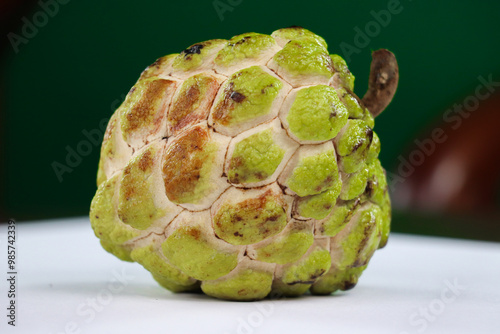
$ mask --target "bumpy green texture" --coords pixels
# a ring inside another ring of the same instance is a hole
[[[261,271],[253,269],[244,269],[232,277],[224,280],[208,281],[203,282],[201,287],[204,292],[215,297],[223,299],[248,301],[251,300],[257,300],[265,298],[270,292],[273,279],[273,274],[270,272]]]
[[[334,70],[332,61],[327,50],[322,44],[311,38],[299,38],[291,41],[285,45],[283,49],[274,56],[274,60],[279,66],[292,75],[315,75],[326,78],[330,78],[333,74]]]
[[[319,194],[305,197],[302,197],[297,200],[297,211],[300,216],[308,218],[312,218],[318,220],[325,218],[332,210],[335,204],[341,190],[342,182],[338,180],[333,187]]]
[[[216,52],[224,46],[228,42],[224,40],[216,39],[199,43],[192,45],[183,51],[173,59],[172,68],[180,72],[185,71],[192,71],[196,70],[202,66],[205,62],[211,59],[216,58],[214,52]]]
[[[225,47],[219,51],[215,60],[216,65],[228,66],[237,64],[245,59],[252,58],[257,58],[264,51],[276,44],[274,38],[268,35],[253,33],[247,33],[241,35],[235,36],[229,40]]]
[[[274,142],[273,133],[272,129],[268,129],[252,135],[244,139],[236,145],[232,156],[231,157],[228,173],[228,178],[231,183],[249,183],[263,181],[272,175],[284,157],[285,150]]]
[[[347,226],[351,229],[346,234],[338,238],[342,252],[342,256],[340,261],[336,265],[341,269],[352,267],[358,267],[366,265],[370,257],[377,248],[379,243],[378,222],[382,217],[382,213],[379,207],[371,204],[369,204],[358,208],[358,212],[359,218],[356,223],[350,223],[354,226]]]
[[[316,249],[294,264],[285,267],[283,275],[282,282],[289,285],[300,284],[310,284],[315,283],[316,279],[328,271],[331,265],[331,259],[329,250],[323,249]]]
[[[315,86],[306,88],[299,91],[286,118],[290,127],[290,131],[300,140],[315,141],[324,141],[334,138],[346,123],[349,115],[345,106],[340,100],[335,90],[331,87],[324,85]]]
[[[90,206],[90,223],[104,250],[125,261],[136,262],[149,271],[159,285],[173,292],[202,292],[218,299],[248,301],[270,298],[298,297],[306,293],[323,295],[354,288],[376,250],[385,246],[388,240],[391,222],[391,204],[385,171],[379,160],[381,142],[374,130],[374,117],[354,92],[354,76],[341,56],[330,53],[323,38],[300,26],[276,30],[271,35],[252,33],[237,35],[228,40],[216,39],[194,44],[181,52],[162,57],[144,70],[122,104],[111,117],[103,138],[97,174],[97,190]]]
[[[165,256],[173,265],[177,267],[186,274],[198,280],[212,280],[227,274],[237,266],[237,253],[218,250],[215,246],[210,244],[207,237],[198,227],[186,226],[178,229],[171,235],[166,240],[162,245],[162,249]]]
[[[363,120],[349,119],[344,129],[337,138],[337,152],[342,158],[342,168],[345,173],[355,173],[363,167],[368,155],[368,150],[372,140],[373,134],[372,130]]]
[[[359,171],[351,174],[346,174],[343,178],[343,183],[342,190],[339,197],[343,200],[349,200],[353,199],[357,197],[365,191],[366,186],[369,175],[369,171],[368,167],[362,167]]]
[[[367,158],[367,162],[370,163],[377,159],[380,152],[381,146],[380,140],[378,136],[374,131],[373,134],[373,138],[371,143],[370,146]]]
[[[124,224],[118,219],[114,206],[114,201],[115,193],[120,174],[117,174],[100,185],[95,196],[92,201],[90,211],[90,219],[91,225],[97,237],[101,239],[102,244],[105,249],[122,259],[128,259],[127,251],[120,246],[122,244],[139,235],[138,231]]]
[[[366,267],[365,265],[361,267],[351,268],[343,270],[333,267],[330,270],[330,271],[321,277],[312,285],[310,290],[312,294],[317,295],[327,295],[332,293],[338,290],[343,290],[343,291],[352,289],[357,283],[359,278]]]
[[[345,87],[352,91],[354,88],[354,82],[355,78],[353,74],[350,72],[344,59],[340,56],[336,54],[332,54],[331,57],[335,71],[339,74],[342,83],[344,87]]]
[[[272,104],[283,86],[282,82],[277,78],[268,73],[258,66],[253,66],[241,70],[232,75],[229,79],[223,86],[223,93],[215,103],[215,107],[212,112],[213,122],[217,125],[232,127],[231,126],[243,123],[255,118],[266,115],[270,112]]]
[[[273,32],[271,36],[278,39],[283,39],[287,41],[301,39],[306,39],[313,40],[322,46],[326,49],[327,48],[327,44],[323,38],[319,36],[308,30],[301,27],[290,27],[282,29]]]
[[[167,285],[170,290],[177,292],[195,290],[197,286],[196,280],[195,280],[182,272],[176,267],[166,262],[159,253],[154,244],[150,244],[146,246],[135,248],[130,255],[133,260],[143,265],[145,269],[151,272],[156,280],[161,281],[162,285]]]
[[[314,241],[314,237],[312,232],[305,223],[296,222],[292,228],[279,236],[274,241],[259,247],[256,247],[256,259],[265,262],[281,264],[285,264],[294,262],[304,255]]]
[[[231,244],[236,245],[246,245],[256,243],[272,236],[280,232],[285,226],[287,222],[287,217],[281,201],[267,192],[253,199],[248,199],[235,204],[223,204],[214,217],[214,230],[217,236]]]
[[[287,181],[287,184],[289,188],[301,197],[311,195],[318,194],[328,189],[333,187],[338,179],[338,171],[334,150],[330,150],[319,154],[302,158],[294,169],[292,174]]]
[[[322,220],[317,223],[317,231],[319,235],[332,237],[342,230],[352,217],[356,209],[359,205],[359,200],[353,200],[351,201],[343,202],[339,202],[331,212],[331,214]]]
[[[353,95],[353,93],[349,91],[345,88],[338,88],[337,91],[342,101],[346,106],[349,113],[349,119],[360,119],[364,121],[370,128],[374,128],[374,119],[370,112],[366,108],[362,106],[362,102],[357,97]]]
[[[157,150],[153,147],[149,147],[145,151],[131,159],[129,163],[125,168],[123,173],[119,195],[118,215],[122,222],[140,230],[144,230],[151,226],[154,221],[166,213],[155,205],[151,188],[153,188],[152,175],[154,164],[154,158],[157,154]]]

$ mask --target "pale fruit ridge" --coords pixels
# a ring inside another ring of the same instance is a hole
[[[124,101],[111,118],[102,145],[98,176],[98,189],[91,205],[90,216],[92,228],[106,250],[123,260],[138,262],[151,272],[160,285],[174,292],[199,290],[218,298],[236,300],[257,300],[269,296],[297,296],[309,291],[315,295],[353,288],[375,250],[386,245],[390,227],[391,209],[385,172],[378,159],[381,143],[373,130],[375,120],[353,92],[354,78],[341,56],[329,54],[325,40],[306,29],[293,27],[278,30],[269,35],[248,33],[225,40],[212,40],[192,45],[180,53],[162,57],[145,70]]]

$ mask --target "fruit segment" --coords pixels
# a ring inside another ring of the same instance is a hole
[[[271,183],[275,181],[299,145],[288,137],[285,132],[281,127],[279,120],[275,119],[274,121],[267,123],[245,132],[237,136],[231,141],[226,158],[226,165],[225,169],[229,182],[235,185],[245,187],[255,187]]]
[[[216,131],[228,136],[234,136],[242,132],[272,119],[276,117],[284,98],[289,90],[288,86],[268,70],[260,66],[253,66],[241,70],[232,75],[222,86],[217,96],[210,114],[209,120],[209,124],[214,126]]]

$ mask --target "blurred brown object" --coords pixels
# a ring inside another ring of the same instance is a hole
[[[422,137],[414,143],[407,155],[406,163],[412,163],[411,157],[423,156],[415,152],[420,151],[426,155],[422,163],[417,164],[413,163],[414,171],[405,177],[403,181],[395,185],[393,194],[394,204],[396,208],[408,210],[416,209],[420,211],[435,212],[446,214],[465,214],[489,216],[495,221],[500,214],[500,94],[496,93],[482,102],[476,88],[476,97],[472,95],[443,113],[442,121],[430,130],[427,136]],[[440,142],[434,141],[432,133],[442,133]],[[456,107],[463,104],[467,107],[458,112]],[[470,102],[474,100],[478,103],[475,108],[471,108]],[[435,145],[432,152],[432,141]],[[405,159],[400,159],[402,165]]]

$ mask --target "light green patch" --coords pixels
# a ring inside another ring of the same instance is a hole
[[[361,119],[365,116],[365,111],[363,107],[362,107],[357,99],[343,88],[339,88],[338,90],[338,94],[340,95],[342,100],[346,106],[349,113],[349,118],[354,119]]]
[[[391,216],[392,214],[391,209],[391,205],[389,195],[387,192],[385,195],[385,199],[384,203],[381,207],[382,212],[382,216],[380,221],[379,230],[381,234],[381,238],[379,246],[379,248],[385,247],[388,241],[390,231],[391,221]]]
[[[357,283],[359,278],[364,270],[365,270],[366,266],[351,268],[344,270],[339,270],[336,268],[332,267],[328,273],[319,278],[317,282],[312,285],[310,289],[311,293],[315,295],[327,295],[332,293],[338,290],[348,290],[353,288]]]
[[[231,183],[249,183],[263,181],[272,175],[281,162],[286,151],[274,142],[272,129],[268,129],[250,136],[239,142],[235,147],[234,152],[231,158],[228,173],[228,178]]]
[[[367,163],[370,163],[377,159],[380,152],[381,148],[380,140],[378,136],[374,131],[373,134],[373,138],[371,143],[369,149],[367,157]]]
[[[200,65],[204,64],[211,55],[215,49],[219,48],[226,44],[227,40],[214,39],[195,44],[189,47],[174,58],[172,65],[173,69],[178,70],[188,71],[197,69]]]
[[[355,210],[359,204],[359,202],[354,200],[354,201],[345,202],[336,205],[330,216],[329,216],[323,221],[319,227],[319,230],[323,236],[327,236],[332,237],[341,231],[348,223],[355,212]]]
[[[130,250],[127,248],[123,246],[112,243],[104,240],[100,240],[100,243],[104,250],[114,255],[121,260],[129,262],[133,262],[133,261],[130,256]]]
[[[339,136],[337,140],[337,152],[341,157],[343,171],[348,174],[356,172],[363,167],[368,155],[368,151],[372,138],[373,131],[366,124],[363,120],[349,119],[347,123],[346,128]]]
[[[170,54],[156,60],[154,63],[149,66],[143,71],[139,80],[145,79],[148,78],[155,77],[161,74],[169,74],[164,72],[171,66],[175,58],[179,54]]]
[[[237,273],[232,277],[215,281],[203,281],[201,287],[206,294],[214,297],[222,299],[245,301],[263,299],[270,293],[273,279],[272,273],[251,269],[245,269]]]
[[[306,257],[295,264],[288,266],[284,269],[282,279],[283,283],[291,285],[296,284],[312,284],[322,275],[328,271],[331,265],[331,259],[329,250],[317,249],[310,253]]]
[[[118,179],[119,174],[115,174],[115,175],[101,184],[96,193],[92,201],[90,211],[90,219],[91,225],[97,237],[106,243],[108,249],[112,249],[112,244],[116,245],[120,245],[129,240],[139,235],[139,231],[135,230],[128,226],[122,223],[117,219],[113,204],[113,199]]]
[[[349,114],[346,108],[339,98],[334,88],[324,85],[318,85],[302,89],[298,92],[289,112],[286,119],[289,125],[291,132],[301,140],[308,140],[321,141],[333,139],[346,123],[348,118]]]
[[[272,242],[260,248],[256,248],[256,259],[263,262],[282,264],[291,263],[296,261],[303,256],[312,244],[314,240],[314,237],[311,230],[302,229],[296,228],[298,229],[292,229],[284,235],[280,236]]]
[[[293,191],[302,197],[321,193],[330,188],[334,187],[339,177],[335,154],[333,150],[330,150],[325,152],[318,154],[302,158],[294,169],[291,176],[287,179],[287,186]]]
[[[364,109],[364,114],[363,118],[362,118],[369,127],[373,129],[375,125],[374,117],[372,115],[369,111],[368,109]]]
[[[283,203],[275,197],[275,195],[265,193],[261,197],[249,199],[236,204],[223,204],[213,218],[215,232],[218,237],[234,245],[246,245],[258,242],[277,234],[286,226],[287,218]]]
[[[360,119],[364,121],[370,128],[374,128],[374,119],[369,110],[362,106],[358,98],[355,97],[352,92],[348,92],[345,88],[339,88],[337,91],[342,101],[346,106],[349,113],[349,119]]]
[[[333,66],[336,72],[339,73],[342,84],[345,87],[352,91],[354,90],[354,82],[355,78],[353,74],[349,71],[348,67],[344,59],[340,56],[336,54],[332,54],[331,56],[330,54],[333,64]]]
[[[342,190],[339,197],[343,200],[350,200],[355,198],[360,195],[364,192],[367,185],[367,181],[369,176],[369,169],[366,165],[357,172],[351,174],[347,174],[343,179]]]
[[[302,39],[293,40],[286,44],[283,49],[276,53],[273,59],[279,66],[293,75],[315,75],[324,77],[328,79],[333,75],[333,64],[326,48],[320,44],[317,43],[315,39],[307,38],[300,38]]]
[[[223,87],[224,93],[217,100],[212,115],[214,123],[226,126],[233,126],[264,115],[269,114],[273,102],[284,85],[279,79],[267,73],[260,66],[253,66],[241,70],[233,74],[225,83]]]
[[[371,205],[361,210],[359,220],[351,230],[345,239],[341,241],[342,257],[338,266],[341,270],[352,267],[358,267],[366,265],[372,254],[378,247],[379,242],[378,235],[378,220],[382,218],[382,213],[378,206]]]
[[[245,59],[258,58],[261,53],[266,50],[275,45],[275,41],[271,36],[257,33],[248,33],[244,34],[238,35],[230,39],[224,48],[219,51],[215,59],[215,64],[225,66],[230,66],[238,63]]]
[[[159,280],[162,286],[170,284],[175,290],[172,291],[182,291],[185,289],[189,290],[191,288],[196,284],[196,281],[180,271],[179,269],[164,261],[158,253],[153,244],[142,247],[133,249],[130,255],[132,259],[142,265],[146,270],[150,271],[157,280]]]
[[[324,48],[327,49],[327,44],[323,38],[304,28],[300,27],[290,27],[288,28],[284,28],[274,31],[271,36],[275,38],[281,38],[287,40],[306,39],[313,40]]]
[[[135,156],[127,165],[124,169],[121,180],[121,184],[119,192],[118,216],[122,222],[138,230],[144,230],[150,227],[154,221],[164,216],[166,212],[155,205],[151,189],[153,186],[153,181],[151,177],[154,165],[154,161],[157,151],[154,147],[150,147],[140,154]]]
[[[334,207],[341,190],[342,184],[340,178],[333,187],[319,194],[300,198],[297,199],[297,203],[296,208],[298,214],[303,217],[317,219],[315,220],[320,220],[328,216],[328,214],[332,211]]]
[[[369,171],[368,190],[368,198],[375,203],[380,206],[384,205],[386,201],[386,195],[388,191],[388,187],[386,177],[383,169],[379,160],[377,159],[368,165]]]
[[[178,229],[169,236],[162,244],[162,249],[165,256],[173,265],[177,267],[186,274],[198,280],[211,280],[216,279],[227,274],[237,266],[237,252],[226,252],[218,250],[208,243],[208,239],[198,227],[189,226],[185,226]]]

